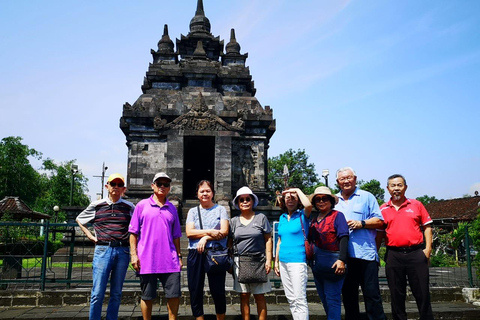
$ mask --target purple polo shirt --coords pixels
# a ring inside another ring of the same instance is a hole
[[[159,207],[154,200],[152,195],[150,198],[142,200],[136,205],[129,227],[129,232],[138,235],[137,252],[140,263],[140,274],[169,273],[176,272],[180,272],[180,266],[176,249],[172,240],[182,237],[180,224],[176,208],[171,202],[167,201],[164,206]]]

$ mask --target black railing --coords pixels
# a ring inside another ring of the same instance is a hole
[[[40,223],[0,222],[0,288],[31,289],[44,290],[48,288],[66,288],[88,286],[92,283],[92,262],[94,250],[94,245],[83,234],[77,224],[53,223]],[[138,279],[134,271],[131,267],[127,273],[125,285],[134,284],[136,289],[138,286]]]
[[[62,289],[77,288],[90,288],[92,281],[92,262],[94,251],[94,244],[86,238],[76,223],[36,223],[0,222],[0,289],[33,290]],[[480,283],[476,275],[476,271],[468,260],[459,267],[430,268],[430,283],[432,287],[479,287]],[[127,272],[124,288],[139,289],[139,279],[131,266]],[[380,268],[380,285],[386,285],[385,272],[384,268]],[[276,285],[280,283],[278,277],[271,275],[271,282]],[[187,287],[186,276],[182,276],[182,287]],[[182,249],[186,250],[186,239],[182,239]]]

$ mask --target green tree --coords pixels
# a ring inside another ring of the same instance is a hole
[[[26,204],[30,206],[34,204],[36,198],[40,195],[41,191],[40,174],[31,166],[29,158],[41,160],[42,154],[26,145],[22,144],[22,138],[10,136],[2,139],[0,143],[0,200],[7,196],[19,196]]]
[[[441,201],[434,196],[422,195],[424,196],[418,197],[415,199],[419,201],[424,205],[428,205],[427,204],[436,202]]]
[[[57,205],[60,207],[69,205],[70,199],[72,176],[71,168],[74,160],[59,164],[48,158],[44,160],[41,169],[41,173],[34,169],[30,163],[30,159],[42,160],[42,154],[36,150],[22,143],[22,137],[4,137],[0,143],[0,199],[6,196],[18,196],[31,208],[36,211],[52,215],[54,214],[53,207]],[[90,202],[89,197],[85,194],[88,192],[87,185],[87,178],[80,172],[76,172],[73,187],[73,201],[72,205],[85,206]],[[65,221],[62,215],[58,221]]]
[[[289,174],[287,184],[289,186],[300,188],[305,194],[311,194],[317,186],[322,185],[315,170],[315,165],[307,161],[309,157],[305,152],[305,150],[300,150],[295,151],[289,148],[289,150],[278,156],[268,159],[268,184],[272,197],[274,198],[276,190],[283,190],[285,186],[283,171],[284,173],[284,165],[288,166]]]
[[[58,164],[51,159],[46,159],[43,163],[42,170],[46,172],[41,177],[43,188],[43,192],[42,196],[38,198],[35,204],[35,208],[39,211],[52,215],[54,214],[53,207],[57,205],[58,207],[68,206],[70,202],[72,175],[72,166],[76,160],[72,160]],[[90,200],[86,194],[88,191],[87,185],[88,179],[79,171],[74,175],[73,194],[73,198],[72,205],[77,206],[86,206],[89,204]],[[61,213],[57,220],[59,222],[64,221],[65,218]]]
[[[380,182],[375,179],[371,179],[373,180],[367,181],[359,180],[357,183],[358,187],[363,190],[367,191],[373,194],[377,200],[378,204],[381,205],[386,201],[384,199],[385,191],[381,186]]]

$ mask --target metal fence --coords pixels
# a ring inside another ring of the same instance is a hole
[[[92,262],[94,250],[94,246],[83,234],[77,224],[53,223],[36,223],[0,222],[0,289],[33,290],[91,288],[92,278]],[[480,287],[480,282],[476,276],[476,271],[469,262],[459,267],[430,268],[430,283],[432,287]],[[139,289],[139,279],[131,266],[128,270],[124,286],[126,288]],[[379,270],[380,285],[385,286],[386,280],[384,267]],[[182,287],[187,287],[186,276],[182,276]],[[279,281],[278,277],[272,276],[272,282],[278,285]],[[186,238],[182,239],[182,248],[186,251]]]
[[[83,234],[77,224],[53,223],[32,223],[0,222],[0,289],[38,289],[42,290],[51,289],[63,289],[87,287],[91,287],[92,279],[92,263],[94,251],[94,245]],[[131,266],[126,275],[125,287],[131,286],[138,288],[139,279]]]

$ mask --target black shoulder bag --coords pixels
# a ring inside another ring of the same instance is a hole
[[[233,237],[235,252],[235,254],[238,258],[238,277],[237,279],[239,283],[264,283],[268,281],[268,276],[266,272],[265,266],[266,260],[264,252],[250,253],[244,253],[240,255],[238,251],[237,244],[237,240]],[[233,236],[235,231],[233,230]]]
[[[216,243],[213,247],[209,248],[205,248],[204,255],[205,255],[204,264],[205,272],[218,273],[227,271],[231,269],[233,265],[233,261],[230,255],[229,256],[228,248],[223,248],[220,244]],[[197,207],[200,226],[201,230],[203,227],[200,210],[200,206]]]

